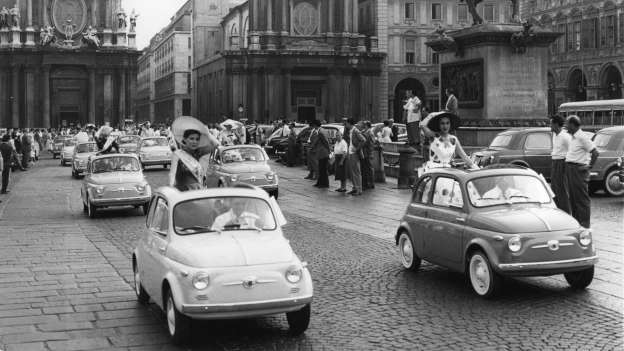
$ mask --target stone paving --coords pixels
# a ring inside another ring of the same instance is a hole
[[[384,350],[389,349],[422,350],[616,350],[624,348],[622,295],[603,289],[601,279],[609,280],[621,290],[622,278],[602,278],[603,274],[620,275],[622,262],[621,229],[622,200],[597,199],[596,240],[603,258],[594,282],[588,291],[574,292],[560,278],[508,280],[501,297],[491,301],[475,298],[463,276],[426,263],[418,273],[407,272],[400,267],[391,236],[411,193],[397,190],[389,183],[362,197],[354,198],[318,190],[302,179],[304,170],[277,168],[281,178],[280,202],[290,223],[286,231],[296,252],[309,263],[315,285],[315,298],[310,329],[301,337],[288,336],[285,316],[245,320],[197,323],[188,346],[179,349],[168,342],[163,314],[154,304],[147,307],[137,304],[131,284],[130,254],[139,232],[144,229],[144,217],[136,210],[103,211],[99,218],[92,220],[83,215],[79,197],[80,181],[71,180],[69,168],[60,168],[55,161],[45,160],[34,170],[24,174],[0,208],[0,297],[0,350],[33,350]],[[148,178],[155,187],[166,181],[166,171],[147,171]]]

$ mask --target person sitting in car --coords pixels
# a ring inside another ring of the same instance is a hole
[[[230,210],[218,216],[215,220],[212,226],[212,230],[222,230],[229,226],[235,226],[239,229],[254,228],[262,228],[259,222],[260,218],[257,214],[247,211],[246,210],[246,200],[241,198],[234,198],[232,201]]]
[[[505,177],[496,178],[498,179],[494,187],[483,195],[482,198],[486,200],[508,200],[515,196],[523,196],[522,192],[518,190],[511,187],[509,179]]]

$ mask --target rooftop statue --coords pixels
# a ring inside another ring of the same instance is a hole
[[[15,4],[14,7],[9,10],[9,13],[11,17],[12,23],[11,23],[13,27],[19,27],[20,11],[20,10],[17,4]]]
[[[0,29],[3,28],[9,27],[9,11],[4,5],[0,11]]]
[[[120,8],[118,14],[117,12],[118,24],[118,29],[119,29],[123,30],[127,28],[128,23],[127,22],[127,16],[124,9],[122,8]]]
[[[460,0],[461,3],[465,2],[471,15],[473,19],[473,25],[483,24],[483,19],[479,14],[476,9],[477,5],[484,0]],[[519,22],[519,0],[511,0],[512,5],[512,9],[511,22]]]
[[[91,47],[95,47],[96,48],[100,47],[100,41],[97,35],[97,29],[95,29],[91,26],[90,26],[82,33],[83,37],[82,40],[88,45]]]
[[[48,27],[43,27],[41,28],[40,37],[40,46],[45,47],[57,41],[56,40],[56,39],[54,31],[54,27],[50,26],[46,26]]]
[[[66,41],[71,41],[75,33],[75,31],[76,25],[71,22],[73,22],[72,18],[68,18],[63,26],[63,30],[66,37]]]
[[[133,9],[131,14],[129,18],[130,22],[130,30],[128,30],[132,33],[134,33],[136,29],[136,26],[137,18],[141,15],[137,13],[136,14],[135,9]]]

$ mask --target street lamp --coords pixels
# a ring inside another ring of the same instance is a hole
[[[239,121],[241,121],[243,119],[245,110],[243,104],[239,104],[238,109],[237,108],[239,115]]]

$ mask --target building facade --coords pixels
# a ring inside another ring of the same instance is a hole
[[[170,24],[152,38],[148,47],[143,50],[143,54],[138,61],[138,67],[137,120],[142,121],[149,121],[159,123],[164,123],[172,121],[178,116],[191,115],[191,95],[192,45],[191,29],[192,1],[187,1],[176,13],[171,19]]]
[[[448,31],[472,26],[472,18],[469,13],[467,5],[456,0],[388,0],[388,7],[388,100],[389,114],[397,121],[404,121],[406,117],[403,108],[407,90],[411,91],[423,101],[424,105],[431,111],[437,111],[440,107],[440,99],[439,64],[437,55],[424,43],[435,37],[434,31],[440,27]],[[485,0],[477,6],[477,10],[486,23],[510,23],[512,10],[512,1],[505,1]]]
[[[9,15],[0,27],[0,127],[41,127],[45,128],[108,122],[114,125],[132,117],[134,109],[133,102],[136,89],[136,60],[139,54],[135,47],[135,17],[127,15],[121,8],[121,0],[30,0],[24,1],[0,0],[0,9],[5,7],[20,15]]]
[[[250,0],[228,11],[216,29],[206,42],[205,54],[196,60],[194,67],[197,116],[206,121],[216,121],[225,116],[258,121],[285,119],[306,122],[312,120],[339,121],[345,117],[380,120],[387,114],[382,107],[386,102],[387,92],[383,90],[385,52],[381,51],[379,35],[387,24],[376,20],[385,15],[385,9],[380,17],[379,11],[387,7],[386,1],[360,0]]]
[[[563,102],[576,101],[618,99],[624,97],[624,87],[622,83],[624,68],[624,1],[596,0],[523,0],[521,10],[524,18],[531,18],[539,24],[563,34],[552,46],[548,73],[549,89],[549,112],[554,114]]]

